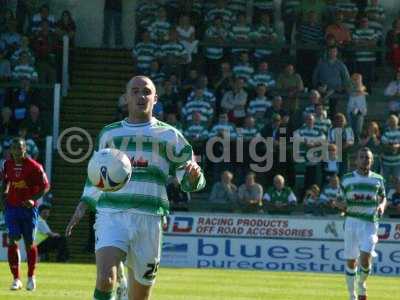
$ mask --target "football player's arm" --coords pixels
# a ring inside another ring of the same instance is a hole
[[[377,208],[377,213],[379,217],[383,216],[383,215],[388,204],[385,192],[385,189],[383,183],[382,184],[381,189],[380,189],[378,197],[379,197],[380,202]]]
[[[77,225],[84,216],[87,208],[88,206],[84,201],[80,201],[75,210],[75,211],[68,224],[65,231],[65,236],[69,237],[72,233],[72,229]]]
[[[188,142],[184,138],[181,134],[178,134],[174,149],[173,148],[172,163],[175,168],[175,173],[181,185],[181,189],[185,192],[193,192],[198,191],[204,188],[206,183],[204,175],[200,167],[197,163],[194,158],[194,154],[192,148]]]
[[[34,203],[35,204],[37,200],[44,196],[50,189],[50,185],[45,172],[41,166],[37,167],[32,175],[34,179],[34,183],[38,188],[38,192],[32,195],[31,199]],[[31,201],[30,200],[26,200],[29,201]]]

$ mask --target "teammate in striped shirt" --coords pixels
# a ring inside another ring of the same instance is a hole
[[[369,148],[364,147],[359,150],[357,154],[357,169],[350,173],[344,175],[341,183],[344,202],[333,200],[332,205],[346,211],[346,217],[344,229],[344,254],[346,261],[345,274],[350,300],[367,300],[367,291],[366,280],[371,271],[372,257],[376,256],[375,248],[378,241],[378,221],[384,213],[387,203],[385,192],[384,180],[382,176],[371,171],[373,160],[373,154]],[[357,272],[357,268],[359,268],[359,276],[356,276]]]
[[[391,177],[395,179],[400,178],[400,134],[399,121],[398,117],[394,115],[390,115],[388,119],[388,125],[387,129],[383,133],[381,138],[382,148],[382,157],[381,155],[383,173],[384,177],[390,182]]]
[[[119,148],[129,156],[134,166],[131,179],[121,190],[114,192],[101,192],[96,205],[97,210],[95,230],[96,234],[96,251],[97,279],[93,300],[113,300],[117,266],[126,258],[129,272],[130,299],[138,300],[150,300],[151,288],[155,281],[160,260],[162,228],[162,217],[169,213],[169,202],[167,197],[166,188],[167,179],[169,175],[175,175],[180,182],[183,191],[190,192],[202,189],[205,185],[204,176],[200,168],[193,159],[194,155],[191,147],[179,131],[167,124],[159,121],[152,116],[153,107],[157,100],[157,96],[155,86],[149,78],[142,76],[136,76],[127,83],[127,95],[129,115],[126,119],[109,125],[103,128],[98,137],[98,149],[109,147]],[[87,183],[84,188],[83,197],[92,197],[94,187]],[[140,167],[136,163],[137,159],[141,161]]]

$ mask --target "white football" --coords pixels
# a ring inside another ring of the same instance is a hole
[[[125,153],[116,149],[106,148],[95,152],[89,162],[87,171],[90,182],[99,189],[106,192],[113,192],[120,189],[130,180],[132,169],[130,160]]]

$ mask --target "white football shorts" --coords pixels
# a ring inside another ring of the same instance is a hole
[[[376,245],[378,241],[378,223],[371,222],[365,221],[355,218],[347,217],[345,221],[344,236],[344,255],[346,259],[356,259],[359,257],[360,251],[368,253],[375,257],[376,256],[375,249]]]
[[[153,285],[156,277],[160,261],[161,253],[162,227],[162,220],[160,216],[137,213],[131,211],[113,212],[98,211],[96,215],[96,221],[94,226],[95,232],[95,250],[110,246],[119,248],[127,254],[126,262],[128,267],[134,271],[135,280],[144,285]]]

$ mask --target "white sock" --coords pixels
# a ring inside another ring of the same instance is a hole
[[[358,285],[359,283],[359,291],[360,295],[366,295],[366,280],[369,275],[370,271],[370,268],[365,269],[365,268],[361,266],[359,272]]]
[[[356,292],[355,287],[356,279],[357,267],[353,269],[346,266],[345,271],[345,275],[348,291],[351,297],[356,297]]]

